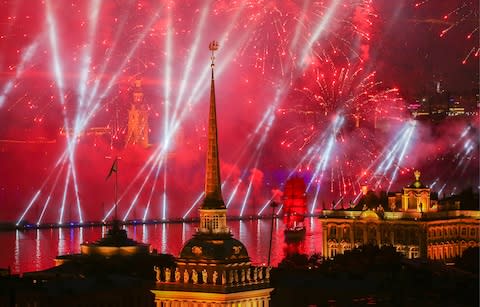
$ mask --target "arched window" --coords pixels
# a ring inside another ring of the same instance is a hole
[[[330,237],[335,238],[336,236],[336,226],[334,225],[330,227]]]
[[[343,229],[343,239],[346,240],[349,238],[349,228],[350,227],[346,226]]]

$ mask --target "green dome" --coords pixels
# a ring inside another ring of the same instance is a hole
[[[415,181],[409,186],[409,188],[413,188],[418,189],[427,188],[420,180],[420,178],[421,172],[417,170],[414,173],[415,177]]]
[[[213,235],[197,234],[186,243],[181,251],[179,259],[183,260],[194,261],[208,261],[237,262],[242,261],[240,262],[250,261],[246,247],[240,241],[233,238],[230,234],[224,235]]]
[[[413,188],[418,189],[427,188],[423,183],[418,180],[414,181],[409,187],[409,188]]]
[[[376,212],[371,210],[364,210],[366,211],[362,211],[361,215],[360,213],[360,218],[363,219],[380,219],[380,218]]]

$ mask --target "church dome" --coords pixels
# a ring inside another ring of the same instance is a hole
[[[421,175],[420,171],[416,170],[414,173],[415,179],[416,180],[407,187],[409,188],[418,189],[422,189],[427,188],[420,180],[420,175]]]
[[[362,211],[362,213],[360,215],[360,219],[372,219],[376,220],[380,219],[379,215],[374,211],[370,210],[364,210],[366,211]]]
[[[194,261],[207,261],[238,262],[250,261],[246,247],[240,241],[233,238],[230,234],[221,236],[215,235],[196,234],[195,236],[186,243],[181,251],[179,259],[183,260]]]
[[[428,188],[420,181],[417,180],[415,181],[407,187],[412,188],[419,189]]]

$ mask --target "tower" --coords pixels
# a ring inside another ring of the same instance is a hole
[[[211,77],[211,85],[209,109],[208,130],[208,142],[206,162],[205,185],[205,197],[199,210],[200,218],[199,233],[204,234],[228,234],[229,230],[226,225],[226,207],[224,203],[221,188],[219,160],[218,139],[216,112],[216,103],[214,81],[214,51],[218,49],[218,43],[214,41],[210,43],[209,48],[212,52]]]
[[[402,211],[407,212],[409,211],[426,213],[427,212],[432,211],[430,196],[431,189],[424,185],[420,180],[421,172],[417,170],[414,172],[415,180],[413,183],[407,187],[403,188],[402,203]]]
[[[272,289],[269,285],[270,273],[270,267],[256,267],[252,266],[245,246],[238,240],[234,239],[227,225],[227,210],[222,197],[220,175],[218,141],[214,79],[214,53],[218,48],[218,43],[214,41],[208,46],[212,53],[211,76],[211,86],[209,106],[208,131],[208,142],[205,177],[205,196],[199,210],[200,218],[200,225],[193,237],[185,243],[176,262],[176,268],[155,268],[157,275],[157,280],[155,288],[151,290],[155,295],[156,306],[268,306]]]
[[[149,130],[148,119],[148,113],[146,105],[144,103],[144,96],[142,87],[142,83],[140,79],[136,79],[134,85],[133,98],[132,102],[131,107],[128,113],[128,123],[127,136],[125,146],[134,145],[139,145],[143,147],[148,147],[148,134]]]

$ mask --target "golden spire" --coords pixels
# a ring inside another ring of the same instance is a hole
[[[219,166],[218,139],[216,115],[216,106],[214,82],[214,59],[215,61],[214,53],[218,48],[218,42],[212,41],[209,45],[209,49],[212,53],[211,59],[212,61],[211,65],[212,71],[211,84],[210,103],[208,129],[208,143],[206,165],[205,196],[202,205],[202,209],[225,209],[225,205],[223,199],[221,191],[220,168]]]

